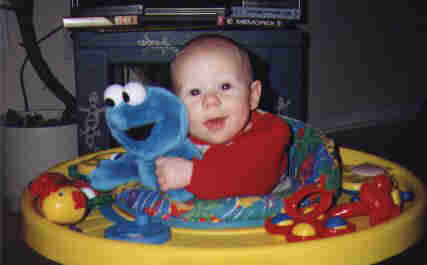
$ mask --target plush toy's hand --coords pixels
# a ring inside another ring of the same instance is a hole
[[[121,157],[111,160],[102,160],[98,166],[88,175],[88,179],[92,187],[98,190],[110,190],[116,187],[126,183],[135,181],[139,181],[138,169],[134,159],[129,154],[125,153]]]
[[[193,162],[179,157],[160,157],[155,161],[156,167],[156,174],[158,177],[158,183],[162,191],[166,191],[172,189],[176,189],[183,188],[189,184],[190,184],[193,168]]]

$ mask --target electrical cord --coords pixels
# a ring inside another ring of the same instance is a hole
[[[13,2],[15,8],[15,12],[23,41],[29,60],[33,66],[41,80],[45,83],[46,87],[64,104],[66,108],[63,114],[63,120],[75,120],[76,112],[76,100],[52,73],[48,65],[42,56],[40,48],[37,44],[35,31],[33,23],[33,14],[34,0],[17,0]]]
[[[28,112],[30,111],[29,103],[28,98],[26,91],[24,79],[24,74],[25,68],[29,60],[29,56],[27,54],[20,68],[20,83],[22,94],[24,99],[25,111]],[[36,41],[37,45],[46,40],[63,28],[63,27],[64,26],[60,25],[38,40]],[[23,42],[19,45],[23,46]]]

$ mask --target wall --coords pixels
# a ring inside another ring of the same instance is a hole
[[[418,110],[420,101],[425,100],[425,89],[418,89],[422,83],[421,76],[422,70],[416,62],[422,62],[423,47],[419,31],[421,26],[421,14],[416,15],[421,9],[417,10],[406,1],[387,1],[387,3],[379,1],[308,1],[308,27],[311,38],[309,57],[309,120],[314,126],[330,129],[358,126],[395,119],[399,119],[411,116]]]
[[[5,108],[5,85],[6,53],[8,44],[6,30],[7,15],[7,11],[0,9],[0,113],[4,112]],[[3,142],[3,129],[0,125],[0,191],[3,191],[4,184],[3,169],[3,154],[2,150]],[[2,216],[3,212],[3,196],[0,196],[0,227],[3,228],[3,220]],[[0,229],[0,249],[3,249],[3,229]],[[0,260],[3,260],[2,256],[2,252],[0,252]]]

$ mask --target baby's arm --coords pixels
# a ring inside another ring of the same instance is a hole
[[[156,174],[158,177],[158,182],[161,190],[166,191],[172,189],[176,189],[183,188],[190,183],[193,170],[193,163],[191,160],[187,160],[183,158],[177,157],[161,157],[156,160]]]

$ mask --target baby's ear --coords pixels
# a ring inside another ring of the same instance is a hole
[[[250,96],[249,94],[250,106],[251,110],[255,110],[258,106],[260,100],[262,88],[262,84],[260,80],[254,80],[250,85]]]

